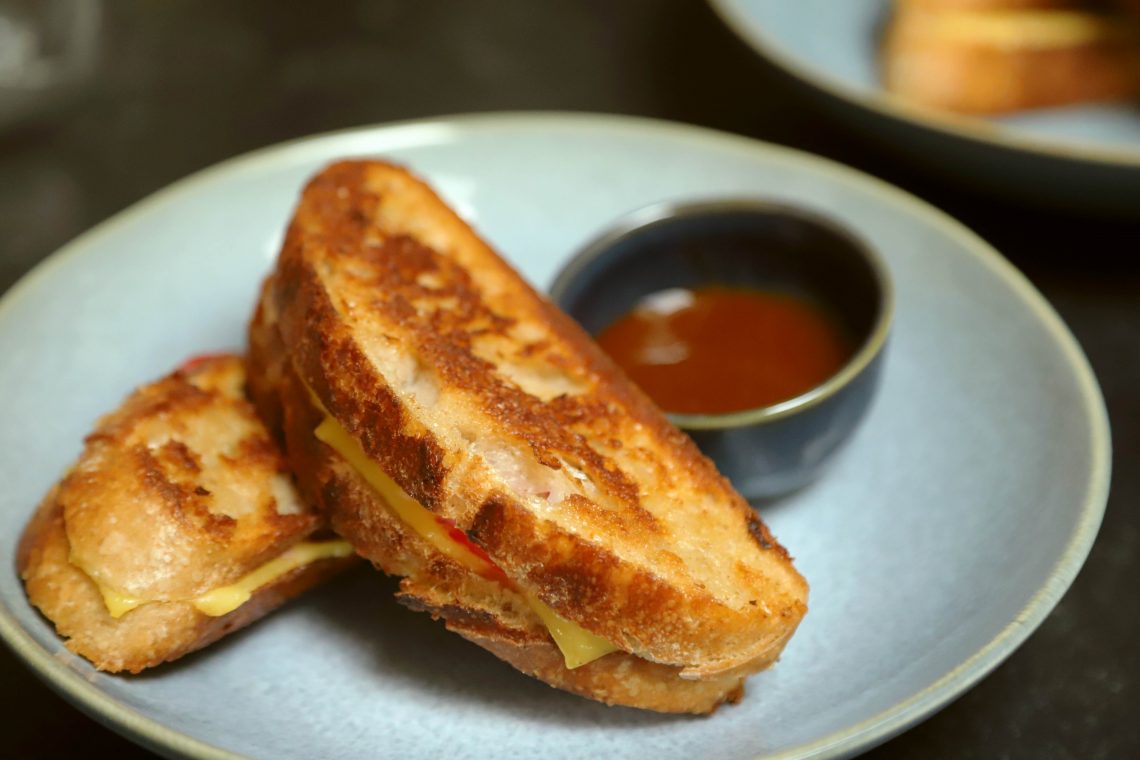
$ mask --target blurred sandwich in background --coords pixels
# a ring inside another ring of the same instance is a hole
[[[967,114],[993,114],[1078,103],[1126,100],[1140,96],[1140,0],[896,0],[894,12],[884,37],[883,74],[887,90],[914,103],[936,109]]]

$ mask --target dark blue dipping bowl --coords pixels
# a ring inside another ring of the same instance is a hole
[[[761,288],[802,296],[828,307],[855,340],[856,352],[840,370],[823,383],[798,396],[773,405],[722,414],[666,414],[673,423],[688,433],[742,494],[751,499],[773,497],[799,489],[820,475],[864,417],[877,387],[893,309],[892,287],[885,267],[876,254],[856,236],[833,221],[803,209],[759,200],[734,199],[654,206],[631,215],[584,247],[560,272],[551,288],[551,298],[593,336],[630,311],[647,295],[671,288],[695,288],[712,285]],[[750,350],[745,341],[739,350]]]

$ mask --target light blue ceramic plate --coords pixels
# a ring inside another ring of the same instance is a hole
[[[883,91],[878,72],[878,42],[891,5],[889,0],[709,0],[725,22],[755,50],[817,93],[828,112],[933,168],[1009,194],[1081,208],[1137,212],[1140,203],[1140,104],[1095,105],[1035,110],[995,119],[968,118],[919,109]]]
[[[1091,546],[1106,502],[1110,444],[1102,399],[1080,347],[1041,296],[991,248],[945,215],[890,186],[826,161],[754,141],[689,127],[617,117],[553,115],[491,115],[360,129],[284,144],[208,169],[149,198],[70,244],[12,289],[0,303],[0,393],[6,402],[0,445],[0,634],[52,686],[113,728],[172,755],[275,757],[627,757],[828,757],[856,753],[919,721],[980,679],[1025,640],[1069,586]],[[334,157],[391,156],[423,174],[532,280],[546,285],[570,252],[631,210],[668,200],[751,195],[804,205],[840,219],[881,251],[897,287],[896,319],[879,398],[845,454],[821,482],[762,511],[812,585],[811,611],[778,665],[750,680],[746,700],[707,719],[677,718],[606,707],[549,689],[393,602],[390,582],[369,571],[353,574],[205,651],[138,678],[104,676],[70,654],[26,601],[12,565],[17,536],[36,502],[78,452],[83,433],[134,386],[167,371],[190,354],[242,345],[244,325],[303,180]]]

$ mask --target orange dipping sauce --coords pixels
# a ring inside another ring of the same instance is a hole
[[[838,371],[855,351],[850,338],[831,315],[815,303],[791,295],[761,290],[713,286],[694,290],[672,289],[646,296],[633,311],[613,323],[597,336],[597,342],[657,405],[668,412],[688,414],[716,414],[756,408],[788,400],[816,386]]]

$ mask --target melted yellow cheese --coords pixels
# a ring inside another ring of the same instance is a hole
[[[353,549],[347,541],[338,540],[319,542],[301,542],[291,547],[281,554],[230,585],[216,588],[197,597],[192,602],[197,609],[207,615],[216,617],[227,614],[247,602],[256,590],[293,570],[323,559],[342,558],[352,555]]]
[[[376,491],[399,518],[441,552],[458,563],[477,573],[485,571],[489,566],[483,560],[449,537],[447,528],[436,521],[435,516],[400,488],[372,459],[367,456],[358,442],[340,424],[327,414],[314,432],[317,438],[331,447]]]
[[[116,619],[139,606],[148,603],[147,601],[123,594],[96,581],[98,587],[104,600],[106,608],[112,617]]]
[[[573,669],[590,662],[614,651],[618,651],[618,647],[611,642],[584,629],[580,626],[562,617],[538,599],[528,595],[527,601],[543,622],[563,655],[567,668]]]
[[[232,584],[216,588],[194,598],[183,600],[192,604],[201,612],[212,617],[222,616],[236,609],[249,600],[256,590],[295,569],[323,559],[348,557],[353,553],[351,545],[342,539],[319,542],[301,542],[289,548],[279,556],[258,567]],[[107,608],[112,617],[118,619],[131,610],[156,600],[140,599],[123,594],[96,581]]]
[[[432,513],[403,491],[363,450],[358,441],[354,438],[320,406],[314,394],[314,400],[325,416],[315,431],[316,437],[336,451],[382,498],[399,518],[441,552],[474,572],[482,573],[493,566],[449,536],[449,530],[437,521]],[[618,649],[613,643],[584,629],[579,625],[562,617],[549,607],[530,594],[525,598],[547,628],[563,655],[568,668],[576,668]]]

